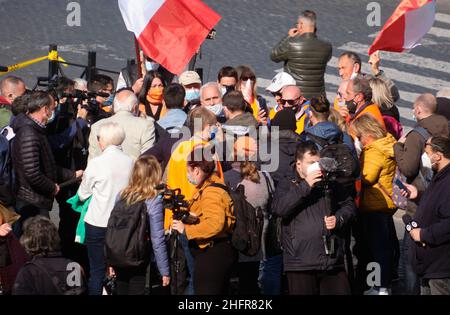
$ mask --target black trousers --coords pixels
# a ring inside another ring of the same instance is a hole
[[[351,290],[345,270],[337,270],[335,271],[294,271],[287,272],[289,294],[292,295],[351,295]]]
[[[117,295],[144,295],[145,291],[147,265],[142,267],[132,268],[119,268],[115,269],[116,275],[117,291]]]
[[[260,260],[255,262],[239,262],[237,268],[238,272],[239,284],[239,295],[259,295],[260,291],[258,283],[259,272]]]
[[[194,291],[196,295],[223,295],[228,294],[230,278],[233,266],[237,260],[237,252],[232,246],[229,241],[216,241],[213,246],[202,249],[198,248],[195,243],[191,241],[190,244],[191,252],[195,261],[194,284]]]

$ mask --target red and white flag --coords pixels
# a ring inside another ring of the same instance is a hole
[[[369,55],[378,50],[397,52],[401,52],[409,50],[419,45],[421,38],[429,31],[433,24],[435,19],[435,0],[403,0],[396,9],[392,15],[388,20],[378,35],[369,49]]]
[[[118,0],[119,7],[127,29],[135,34],[139,44],[146,56],[151,58],[173,73],[180,74],[184,69],[214,26],[215,26],[222,17],[199,0]]]

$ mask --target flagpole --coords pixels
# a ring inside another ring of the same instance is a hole
[[[135,47],[136,57],[138,69],[137,78],[142,78],[143,71],[142,70],[142,62],[141,55],[140,51],[141,52],[138,41],[137,40],[135,36],[134,35],[134,39]]]

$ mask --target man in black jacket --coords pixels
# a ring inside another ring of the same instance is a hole
[[[315,163],[319,161],[319,150],[313,142],[307,141],[298,145],[295,158],[296,162],[293,174],[280,182],[274,195],[273,206],[274,213],[283,218],[283,252],[284,267],[288,280],[289,294],[350,294],[350,288],[344,266],[343,237],[342,233],[355,215],[355,205],[348,193],[333,181],[328,182],[331,196],[325,197],[326,185],[320,169],[314,169]]]
[[[432,163],[435,174],[427,189],[422,193],[413,185],[405,185],[410,192],[409,199],[419,199],[419,205],[413,218],[417,225],[417,229],[411,224],[409,244],[411,250],[409,258],[417,275],[422,279],[421,290],[421,295],[450,295],[450,175],[450,139],[442,137],[434,137],[426,141],[425,147],[425,151]]]
[[[12,154],[13,166],[16,177],[17,200],[16,205],[16,210],[21,216],[14,226],[14,231],[19,238],[21,234],[21,225],[28,218],[39,214],[49,217],[48,213],[52,208],[54,197],[61,190],[56,182],[63,182],[78,177],[82,176],[83,171],[71,171],[56,166],[55,160],[49,143],[46,136],[46,126],[49,120],[53,115],[55,107],[55,101],[47,92],[37,91],[31,94],[28,106],[28,114],[19,114],[13,123],[12,127],[16,135],[12,144]]]
[[[330,43],[319,40],[316,34],[316,15],[313,11],[305,10],[298,18],[297,28],[290,29],[287,36],[280,41],[273,49],[271,55],[271,60],[275,62],[284,62],[284,70],[294,78],[301,89],[305,97],[308,99],[314,96],[318,96],[325,93],[324,75],[326,66],[332,55],[332,47]]]

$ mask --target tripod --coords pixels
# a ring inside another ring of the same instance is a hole
[[[322,237],[323,239],[325,252],[327,256],[334,256],[335,254],[335,235],[331,233],[331,231],[327,229],[326,230],[326,231]],[[329,183],[327,180],[324,185],[325,203],[327,211],[327,216],[331,216],[333,213],[332,195],[332,191],[330,187],[329,188]]]

